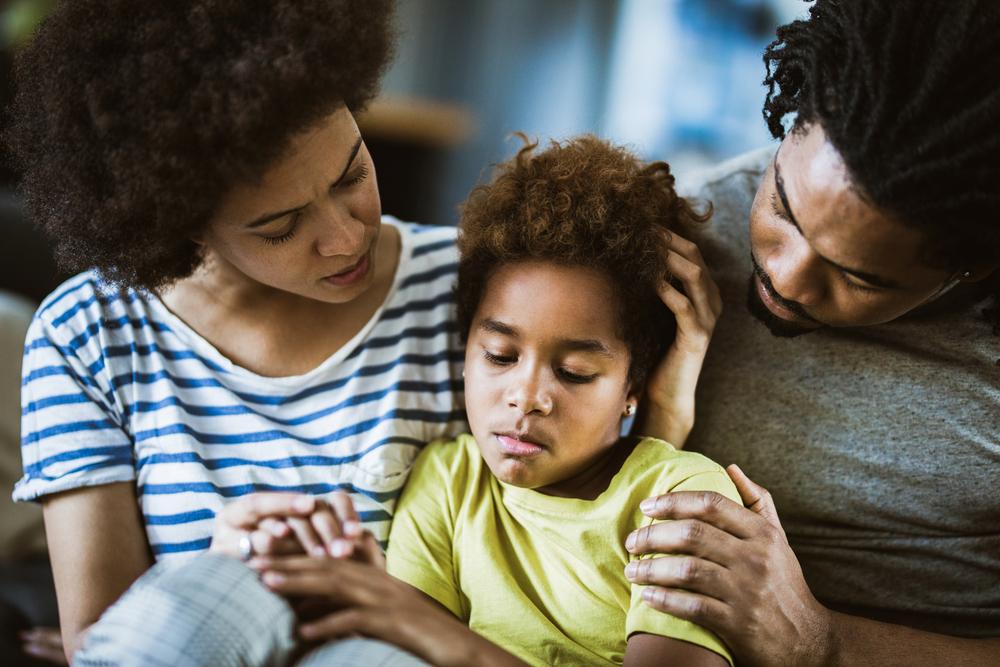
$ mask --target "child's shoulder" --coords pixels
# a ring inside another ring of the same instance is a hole
[[[700,453],[677,449],[665,441],[649,437],[645,437],[637,444],[627,464],[637,473],[636,482],[650,489],[654,493],[661,493],[673,490],[701,490],[716,491],[734,499],[740,497],[725,469],[718,463]]]

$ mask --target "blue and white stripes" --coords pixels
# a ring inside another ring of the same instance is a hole
[[[384,542],[396,498],[417,451],[425,442],[465,430],[460,374],[463,359],[451,292],[457,271],[454,229],[406,225],[386,218],[401,230],[402,254],[394,285],[382,309],[352,341],[313,371],[296,377],[266,378],[234,365],[163,306],[155,296],[138,291],[114,291],[89,272],[67,281],[41,305],[26,339],[22,386],[22,450],[25,474],[14,491],[15,500],[30,500],[68,489],[134,480],[152,551],[157,558],[195,553],[208,547],[213,517],[227,500],[255,491],[286,490],[325,494],[340,489],[349,491],[369,528]]]

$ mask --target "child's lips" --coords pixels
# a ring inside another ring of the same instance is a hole
[[[537,455],[544,450],[544,446],[528,439],[528,436],[512,434],[496,434],[502,452],[508,455],[513,456],[524,457]]]

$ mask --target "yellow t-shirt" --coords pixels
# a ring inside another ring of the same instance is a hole
[[[399,502],[389,537],[388,571],[434,598],[473,630],[527,662],[536,665],[621,665],[629,635],[641,631],[698,644],[733,660],[719,638],[702,627],[652,609],[641,600],[642,586],[630,584],[624,575],[625,564],[634,559],[624,548],[625,537],[633,530],[652,521],[637,508],[644,498],[668,491],[713,490],[739,502],[739,495],[723,468],[697,453],[678,451],[664,441],[648,438],[638,443],[606,490],[594,501],[555,497],[501,483],[490,473],[472,435],[462,435],[456,441],[430,443],[420,454]]]

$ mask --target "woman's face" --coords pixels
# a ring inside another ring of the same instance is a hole
[[[203,239],[211,259],[262,286],[329,303],[344,303],[353,300],[371,286],[375,270],[375,249],[379,234],[381,210],[374,166],[351,113],[343,106],[313,128],[294,139],[287,154],[266,172],[258,185],[238,185],[224,198]]]
[[[629,399],[628,378],[630,355],[616,328],[616,298],[609,280],[595,270],[532,261],[503,265],[490,277],[470,329],[465,362],[465,397],[470,425],[487,465],[502,482],[539,490],[583,472],[618,441],[621,416]]]

